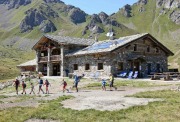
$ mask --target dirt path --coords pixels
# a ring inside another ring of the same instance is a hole
[[[129,107],[133,106],[142,105],[147,105],[149,102],[160,101],[163,99],[158,99],[142,98],[126,97],[124,96],[136,94],[137,92],[153,91],[166,89],[170,89],[173,87],[169,86],[160,86],[162,87],[144,88],[126,88],[122,90],[116,91],[102,91],[96,90],[80,91],[82,92],[71,94],[76,97],[74,99],[70,99],[62,102],[65,108],[69,108],[77,110],[94,109],[103,111],[106,110],[111,111],[129,108]]]
[[[56,80],[50,80],[51,86],[49,87],[50,93],[51,94],[42,94],[42,93],[34,95],[30,95],[26,94],[27,97],[31,97],[28,99],[22,100],[18,100],[21,98],[17,97],[15,92],[8,93],[4,93],[1,95],[5,95],[9,97],[9,98],[0,99],[3,103],[0,103],[0,109],[4,109],[12,107],[18,107],[16,106],[23,107],[38,107],[40,101],[44,101],[56,99],[61,96],[66,95],[71,95],[75,97],[74,99],[70,99],[62,102],[64,106],[64,107],[73,109],[78,110],[90,109],[105,110],[110,110],[108,111],[123,109],[133,106],[140,105],[147,105],[148,103],[149,102],[158,101],[161,99],[152,99],[140,98],[126,97],[124,96],[131,95],[132,95],[139,92],[150,91],[160,90],[165,89],[170,89],[173,87],[171,86],[163,86],[144,88],[138,88],[122,87],[118,88],[118,91],[101,91],[101,89],[97,90],[80,90],[77,94],[74,90],[69,93],[62,93],[62,88],[60,88],[60,81]],[[78,87],[83,87],[91,82],[92,84],[92,81],[88,82],[81,82]],[[38,91],[38,85],[36,85],[35,88],[35,93],[39,92]],[[72,87],[72,83],[70,81],[67,88]],[[27,93],[31,92],[30,91],[30,87],[28,90],[27,88]],[[22,96],[21,94],[17,96]],[[45,90],[45,87],[42,88]],[[18,92],[21,93],[22,91]]]

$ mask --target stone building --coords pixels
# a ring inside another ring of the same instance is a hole
[[[152,36],[147,33],[139,34],[130,36],[122,37],[118,39],[112,40],[108,40],[96,42],[95,40],[87,39],[75,38],[56,36],[49,35],[45,35],[34,45],[32,49],[36,50],[36,71],[41,72],[45,75],[50,76],[66,76],[70,73],[83,74],[87,77],[91,77],[96,75],[101,76],[107,76],[111,73],[116,74],[122,71],[126,71],[127,72],[131,70],[139,72],[139,77],[145,77],[152,72],[161,72],[168,71],[168,59],[167,61],[168,56],[172,56],[174,54],[170,50],[163,45]]]

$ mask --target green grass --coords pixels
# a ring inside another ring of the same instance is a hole
[[[2,122],[4,122],[17,121],[22,122],[31,118],[42,119],[47,119],[58,120],[68,122],[72,122],[70,121],[77,122],[90,122],[94,121],[97,122],[101,121],[102,122],[116,121],[131,122],[129,121],[137,122],[152,121],[152,122],[156,121],[165,122],[173,121],[174,122],[179,121],[180,113],[179,114],[180,104],[180,96],[179,92],[172,91],[168,90],[164,90],[162,91],[144,92],[133,95],[133,97],[154,98],[163,98],[164,100],[165,101],[154,102],[147,104],[149,105],[143,106],[137,106],[131,107],[127,109],[115,111],[100,111],[91,109],[89,110],[85,110],[79,111],[65,108],[64,109],[60,103],[60,102],[67,99],[72,98],[71,96],[64,96],[52,101],[44,101],[42,105],[41,105],[37,108],[24,108],[20,107],[3,110],[0,111],[0,116]]]
[[[114,86],[119,87],[123,86],[134,87],[138,88],[151,87],[161,86],[165,86],[168,84],[159,84],[152,82],[145,81],[141,81],[127,80],[122,80],[124,81],[120,80],[115,80],[114,82]],[[83,88],[94,88],[101,87],[101,85],[102,87],[101,82],[96,82],[98,83],[90,83]],[[109,86],[109,83],[107,82],[106,86]]]
[[[3,99],[8,97],[9,96],[1,95],[0,94],[0,99]]]

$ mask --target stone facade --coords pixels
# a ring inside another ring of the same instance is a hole
[[[56,75],[66,76],[70,73],[74,73],[80,75],[84,74],[86,78],[87,77],[105,77],[110,75],[110,73],[115,75],[123,71],[129,72],[130,71],[138,71],[138,77],[145,77],[153,72],[163,72],[168,71],[167,64],[168,62],[167,57],[174,54],[152,37],[149,34],[137,35],[130,37],[125,37],[121,39],[128,40],[123,42],[123,44],[118,40],[113,42],[112,48],[111,50],[107,49],[97,51],[97,52],[93,51],[85,53],[85,50],[88,45],[75,44],[55,43],[50,39],[45,38],[46,42],[49,46],[45,50],[41,50],[42,48],[40,44],[40,46],[36,45],[37,49],[36,48],[37,54],[37,70],[44,73],[44,74],[49,76]],[[116,43],[121,43],[117,46],[116,48]]]

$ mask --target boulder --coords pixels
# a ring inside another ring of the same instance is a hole
[[[46,20],[42,21],[42,22],[39,27],[40,31],[45,32],[43,33],[53,32],[57,30],[54,24],[49,20]]]
[[[172,12],[169,17],[172,21],[179,25],[180,25],[180,10],[176,10]]]
[[[77,23],[81,23],[86,21],[86,13],[78,8],[74,8],[70,10],[69,15],[70,20],[74,23],[77,24]]]

